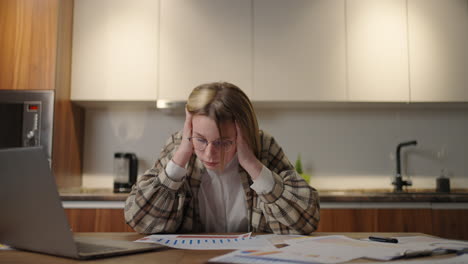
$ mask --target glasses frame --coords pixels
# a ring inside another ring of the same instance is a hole
[[[227,139],[219,139],[211,141],[209,141],[201,137],[189,137],[188,140],[191,141],[194,146],[194,148],[200,151],[205,151],[209,144],[210,144],[214,142],[220,142],[224,141],[225,142],[229,142],[230,144],[226,150],[226,148],[222,148],[220,144],[216,145],[215,143],[214,147],[216,150],[221,151],[227,152],[235,145],[235,141]],[[202,149],[198,148],[196,148],[194,143],[193,140],[194,139],[201,139],[205,141],[204,147]]]

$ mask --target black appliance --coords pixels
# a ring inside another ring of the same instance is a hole
[[[1,126],[0,133],[0,148],[6,148],[29,147],[42,146],[47,155],[50,164],[51,164],[52,154],[53,121],[54,109],[54,90],[0,90],[0,122]]]
[[[127,193],[131,191],[132,186],[136,183],[138,170],[138,161],[137,156],[133,153],[124,153],[118,152],[120,153],[114,153],[114,193]]]

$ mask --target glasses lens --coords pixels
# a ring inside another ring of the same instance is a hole
[[[232,145],[232,141],[228,140],[220,140],[213,142],[213,143],[217,150],[221,150],[226,152],[229,151]]]
[[[217,140],[212,142],[211,143],[217,151],[224,151],[226,152],[230,150],[233,144],[233,142],[229,140]],[[205,150],[207,146],[209,143],[208,141],[202,138],[191,138],[194,148],[201,151]]]
[[[192,138],[192,141],[195,149],[196,148],[198,150],[204,150],[206,147],[208,143],[205,139],[201,138]]]

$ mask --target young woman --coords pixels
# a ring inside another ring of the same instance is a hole
[[[210,83],[197,86],[189,96],[186,108],[186,118],[183,129],[170,137],[153,168],[140,177],[126,201],[125,216],[127,223],[138,232],[146,234],[157,233],[211,232],[273,232],[279,234],[308,234],[316,230],[319,220],[319,199],[317,191],[306,183],[296,171],[273,137],[259,130],[255,113],[248,97],[235,85],[228,83]]]

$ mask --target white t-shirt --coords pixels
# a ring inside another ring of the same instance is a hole
[[[227,164],[224,171],[220,175],[215,171],[207,169],[201,178],[200,190],[198,194],[201,221],[205,227],[205,232],[246,232],[248,229],[248,220],[246,199],[238,170],[239,165],[237,153],[232,160]],[[264,166],[259,176],[250,187],[259,194],[269,192],[273,189],[274,183],[272,172]],[[187,173],[186,169],[179,166],[171,160],[167,165],[166,170],[166,174],[172,179],[179,182]]]

